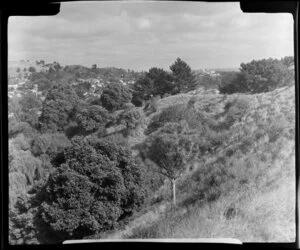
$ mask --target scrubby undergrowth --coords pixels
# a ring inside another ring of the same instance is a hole
[[[170,189],[168,181],[155,193],[152,205],[137,213],[124,229],[101,237],[108,238],[190,238],[223,237],[237,238],[243,241],[255,241],[282,242],[295,241],[295,110],[294,87],[286,87],[267,93],[252,95],[237,94],[231,95],[201,95],[193,96],[186,94],[164,98],[157,102],[158,110],[148,118],[158,115],[166,107],[176,104],[188,105],[189,101],[193,98],[193,105],[189,105],[189,110],[193,109],[202,114],[201,119],[205,119],[208,128],[207,133],[207,138],[212,141],[216,140],[215,147],[210,151],[200,156],[198,160],[191,165],[187,172],[178,182],[178,207],[174,210],[170,204]]]

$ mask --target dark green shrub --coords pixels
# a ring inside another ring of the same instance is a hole
[[[36,194],[31,198],[30,206],[17,216],[16,220],[20,220],[24,216],[31,214],[31,218],[28,219],[28,224],[33,225],[37,233],[42,231],[47,237],[43,239],[39,238],[40,243],[45,243],[45,239],[49,242],[53,243],[72,238],[79,238],[106,230],[112,229],[117,225],[119,221],[129,216],[143,204],[145,193],[142,184],[142,175],[141,170],[132,156],[131,151],[112,142],[95,138],[91,138],[75,137],[72,141],[72,145],[65,149],[59,160],[56,160],[56,170],[51,172],[46,182],[36,189]],[[35,221],[40,221],[39,224],[33,224]],[[32,238],[37,237],[37,235],[33,235]],[[35,208],[36,212],[32,212]]]
[[[219,88],[220,92],[225,94],[240,93],[258,93],[271,91],[277,88],[289,85],[293,83],[294,74],[292,70],[290,70],[284,59],[282,60],[275,59],[269,58],[270,59],[254,60],[248,63],[241,63],[240,72],[238,72],[235,78],[231,82],[224,84]]]
[[[78,105],[79,98],[75,92],[70,86],[66,85],[54,85],[48,92],[46,98],[43,103],[42,108],[42,113],[38,120],[41,124],[41,131],[45,132],[48,131],[54,132],[59,131],[59,132],[64,131],[71,121],[72,115],[76,106]]]
[[[31,138],[34,137],[34,136],[37,131],[33,128],[26,122],[19,122],[15,120],[17,119],[9,119],[8,130],[9,137],[12,138],[18,135],[18,134],[22,134],[27,137]]]
[[[94,132],[98,130],[99,129],[104,128],[107,123],[109,120],[109,116],[108,111],[104,108],[98,105],[93,105],[89,106],[83,104],[76,108],[74,120],[76,121],[80,129],[81,127],[81,132],[84,132],[86,135]]]
[[[112,112],[123,108],[125,104],[130,102],[132,98],[132,95],[131,90],[127,87],[121,84],[117,83],[112,83],[108,85],[108,86],[104,88],[100,99],[103,107],[107,109],[108,111]]]
[[[40,156],[41,155],[46,154],[51,158],[63,151],[63,149],[69,146],[70,146],[70,140],[62,133],[44,133],[46,134],[41,134],[35,137],[33,140],[31,148],[32,153],[36,156]]]
[[[131,130],[135,129],[142,124],[143,118],[144,120],[144,115],[142,111],[140,109],[133,107],[135,108],[130,108],[123,111],[118,117],[118,124],[122,124],[126,126],[127,129]]]

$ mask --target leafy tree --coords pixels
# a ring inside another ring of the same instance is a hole
[[[111,142],[94,138],[75,137],[72,141],[72,146],[64,150],[63,154],[56,163],[56,170],[50,174],[46,183],[38,190],[31,203],[31,208],[25,210],[23,215],[26,215],[30,209],[36,208],[38,211],[31,220],[38,221],[45,226],[44,232],[55,236],[53,240],[64,240],[70,238],[81,238],[85,236],[105,230],[111,229],[121,220],[132,214],[143,202],[144,198],[144,191],[142,186],[141,171],[132,155],[130,151]]]
[[[58,63],[54,63],[53,68],[56,70],[54,71],[58,71],[62,68],[60,64]]]
[[[197,152],[197,144],[193,142],[192,136],[189,131],[187,123],[182,123],[168,123],[163,127],[159,130],[148,137],[145,143],[145,146],[142,152],[144,158],[147,158],[158,166],[158,172],[166,177],[170,180],[172,184],[173,196],[173,203],[176,207],[176,180],[181,177],[181,176],[186,169],[188,163],[193,160]]]
[[[27,92],[20,98],[19,103],[21,106],[23,112],[31,112],[33,110],[39,109],[41,105],[41,102],[39,98],[37,98],[35,94],[30,92]]]
[[[62,242],[57,242],[55,237],[52,237],[53,233],[49,232],[46,223],[40,218],[40,214],[39,207],[35,205],[42,197],[35,195],[44,187],[45,183],[45,179],[41,179],[30,191],[33,196],[31,197],[27,195],[21,195],[17,198],[16,203],[14,209],[10,209],[9,214],[9,244],[13,245],[28,244],[53,243],[60,243]]]
[[[32,82],[33,85],[37,85],[37,88],[39,92],[44,92],[50,89],[53,85],[53,84],[49,79],[45,78],[40,78],[42,79],[38,79]]]
[[[21,114],[19,114],[19,118],[21,121],[29,123],[34,129],[38,124],[38,113],[41,108],[41,101],[34,93],[30,92],[23,94],[22,96],[19,100],[19,104],[21,108]]]
[[[171,93],[173,91],[173,87],[172,78],[170,74],[162,69],[153,67],[147,73],[142,76],[134,83],[133,88],[133,103],[137,106],[141,106],[142,101],[144,100],[146,101],[157,95],[162,96],[167,93]]]
[[[28,135],[32,133],[38,122],[38,112],[42,102],[38,99],[33,93],[29,92],[19,97],[15,97],[10,99],[8,103],[8,112],[14,116],[9,117],[9,135],[10,137],[14,136],[22,131]]]
[[[170,70],[172,71],[172,76],[175,83],[175,86],[173,90],[173,94],[175,94],[181,92],[186,92],[193,89],[197,86],[197,83],[194,75],[191,70],[190,66],[185,62],[179,58],[177,58],[175,62],[170,66]]]
[[[165,93],[169,93],[172,92],[173,86],[172,79],[169,73],[159,68],[151,68],[147,74],[146,75],[150,80],[154,88],[151,94],[152,96],[156,96],[158,95],[162,97]]]
[[[45,99],[42,106],[42,112],[40,118],[39,116],[39,120],[41,127],[42,131],[48,130],[53,132],[58,131],[64,131],[65,127],[70,123],[73,112],[78,102],[78,97],[74,91],[70,86],[66,85],[55,85],[49,90]]]
[[[76,93],[80,98],[84,98],[84,93],[88,92],[91,88],[91,83],[90,83],[86,81],[85,82],[81,82],[74,87]]]
[[[10,119],[9,118],[8,130],[9,138],[12,138],[22,133],[23,134],[27,137],[33,137],[37,131],[30,126],[27,122],[21,122],[17,121],[14,117]]]
[[[11,209],[15,204],[17,199],[20,195],[24,195],[29,188],[31,186],[38,180],[42,177],[44,173],[42,168],[41,161],[33,156],[29,150],[29,145],[24,136],[19,136],[9,142],[9,200]]]
[[[41,134],[37,135],[34,137],[32,142],[31,149],[32,153],[36,156],[38,156],[46,154],[52,157],[63,151],[63,149],[69,146],[70,146],[70,142],[68,138],[62,133],[44,133],[46,134]]]
[[[17,74],[18,73],[21,71],[19,67],[16,69]]]
[[[100,99],[103,107],[107,109],[109,111],[113,112],[113,111],[121,109],[125,104],[130,102],[132,97],[131,91],[125,86],[121,84],[117,83],[112,83],[110,84],[104,88]]]
[[[12,210],[13,210],[16,203],[19,197],[23,196],[26,192],[28,188],[28,182],[26,177],[23,173],[16,171],[12,171],[14,172],[9,172],[8,178],[9,182],[9,209]]]
[[[15,147],[13,148],[19,150],[23,150],[25,151],[29,149],[30,149],[30,138],[25,137],[23,134],[19,134],[14,138],[9,140],[9,145]]]
[[[141,77],[134,83],[133,88],[133,104],[137,106],[142,106],[142,104],[144,100],[148,100],[153,94],[154,90],[154,81],[151,81],[146,75]]]
[[[63,151],[66,147],[70,146],[70,142],[68,138],[62,133],[44,133],[46,134],[42,134],[36,135],[32,141],[31,146],[31,151],[35,157],[37,157],[41,160],[42,164],[43,171],[45,176],[47,176],[53,169],[51,162],[55,157],[55,156]]]
[[[289,68],[290,66],[294,65],[294,57],[292,56],[287,56],[283,58],[282,57],[281,61],[283,64]]]
[[[48,151],[51,145],[51,142],[52,138],[50,134],[49,133],[45,133],[38,136],[34,139],[32,147],[33,152],[37,155],[44,154]]]
[[[118,117],[118,123],[126,126],[128,133],[129,133],[138,128],[141,124],[144,118],[144,116],[143,112],[139,109],[135,107],[126,109],[123,112],[122,111]]]
[[[240,71],[232,82],[226,85],[222,85],[220,88],[220,93],[226,93],[230,94],[238,92],[239,93],[258,93],[271,91],[279,87],[285,86],[291,84],[293,77],[293,72],[281,61],[276,59],[268,58],[270,59],[254,60],[249,63],[242,63],[241,66]]]
[[[21,116],[22,112],[21,105],[19,103],[20,98],[15,96],[14,96],[8,100],[8,112],[9,114],[13,114],[13,116],[16,120],[20,122],[21,120]]]
[[[25,151],[21,150],[12,150],[11,153],[11,161],[9,167],[9,172],[20,172],[26,176],[27,184],[29,185],[33,185],[35,179],[39,179],[41,174],[42,169],[41,168],[41,162],[31,154],[29,150]]]
[[[87,134],[95,132],[100,129],[100,130],[104,128],[106,124],[109,120],[109,115],[108,111],[104,108],[98,105],[90,105],[92,106],[85,105],[81,105],[77,108],[75,116],[75,120],[80,128],[84,133],[85,134]]]
[[[36,72],[36,69],[34,67],[30,66],[28,69],[28,71],[32,73]]]
[[[236,77],[237,77],[238,73],[239,72],[232,71],[228,71],[230,72],[219,72],[220,76],[220,81],[219,86],[216,87],[219,89],[224,86],[228,85],[232,82],[233,82]]]

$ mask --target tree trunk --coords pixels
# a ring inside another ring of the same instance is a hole
[[[173,204],[175,208],[176,206],[176,180],[174,179],[170,182],[172,182],[173,196]]]

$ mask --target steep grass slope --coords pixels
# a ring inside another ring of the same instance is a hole
[[[107,238],[185,238],[226,237],[237,238],[243,241],[257,241],[278,242],[295,241],[295,144],[294,140],[295,130],[295,111],[294,86],[276,90],[272,92],[254,95],[201,95],[193,96],[186,94],[168,97],[158,101],[158,113],[165,107],[180,103],[187,104],[192,97],[195,103],[191,108],[196,110],[207,123],[209,127],[210,137],[217,139],[213,149],[205,155],[201,155],[197,161],[190,167],[188,172],[178,181],[178,206],[175,210],[170,207],[170,189],[168,181],[156,194],[157,202],[141,211],[128,224],[125,229],[105,236]]]

